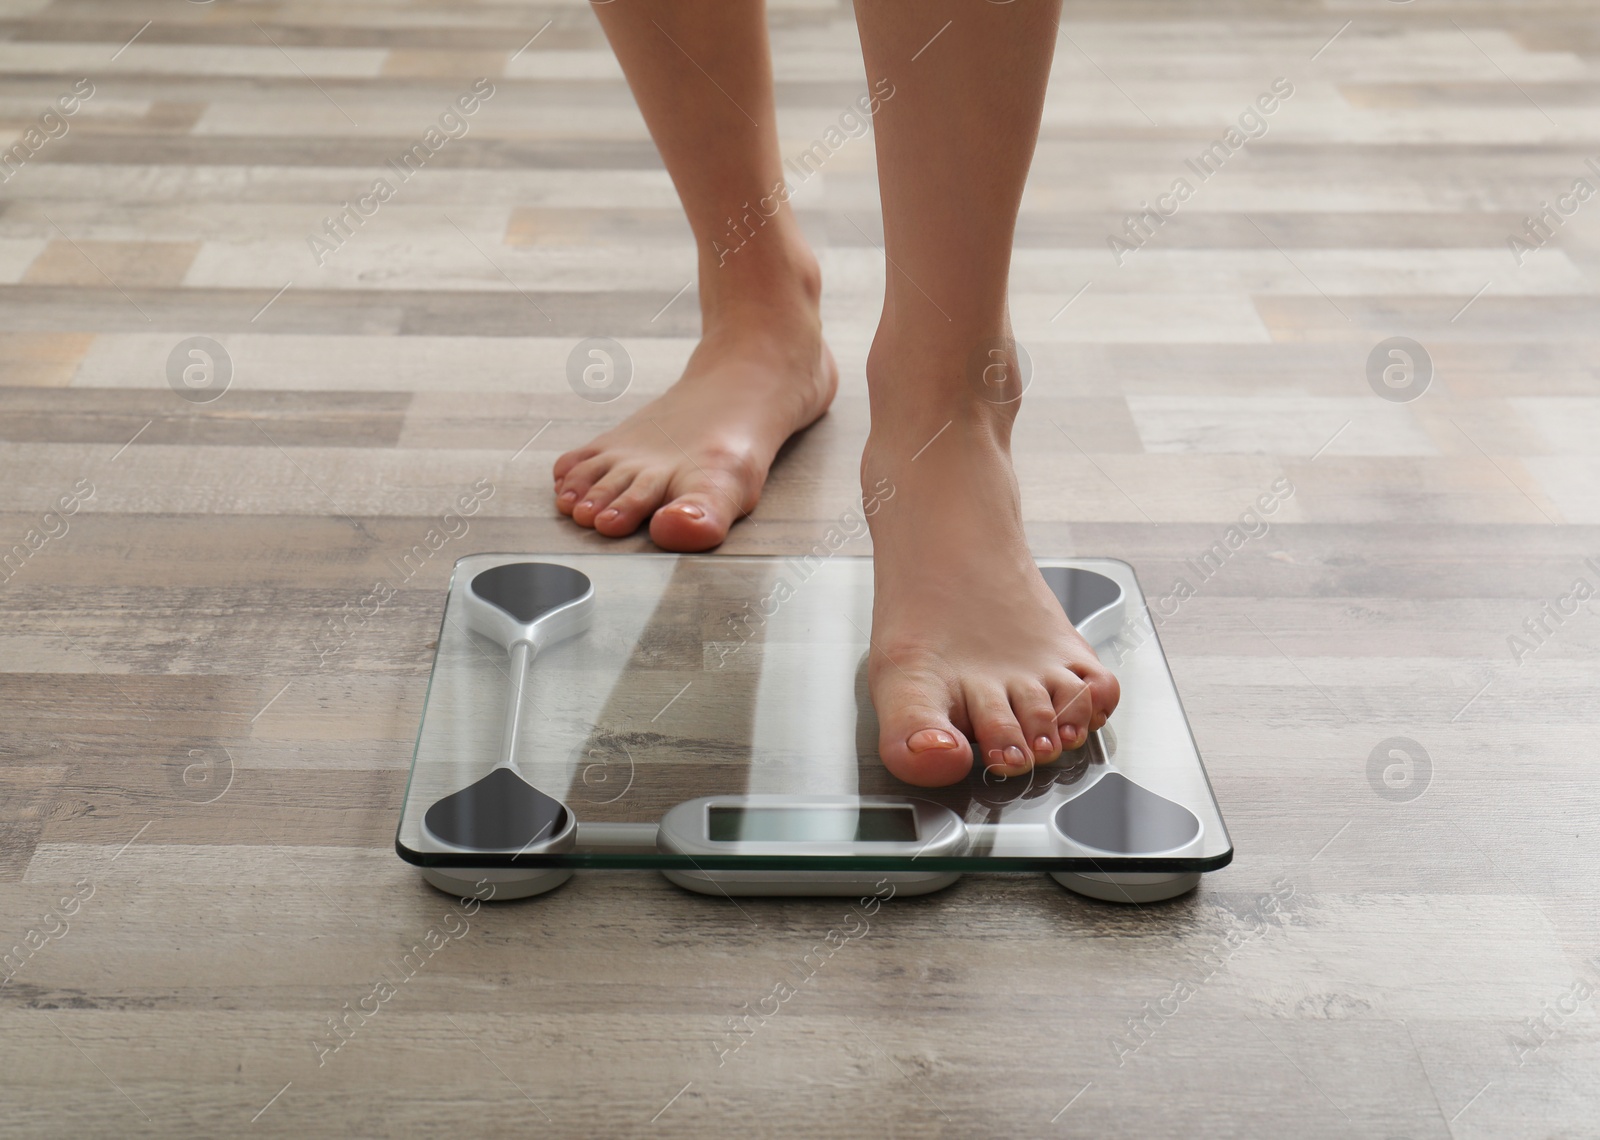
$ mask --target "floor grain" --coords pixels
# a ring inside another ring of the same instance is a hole
[[[585,874],[542,900],[473,909],[428,889],[390,847],[451,560],[476,550],[590,551],[604,545],[555,516],[545,486],[551,460],[670,383],[697,333],[692,246],[667,180],[590,12],[569,3],[0,1],[0,141],[9,146],[81,78],[95,93],[0,189],[0,760],[0,944],[12,947],[0,991],[0,1107],[7,1136],[547,1134],[1582,1137],[1600,1116],[1600,912],[1596,889],[1600,617],[1554,610],[1579,579],[1600,586],[1600,204],[1590,200],[1519,260],[1506,240],[1578,178],[1600,187],[1600,24],[1576,1],[1395,4],[1384,0],[1069,1],[1013,271],[1015,322],[1038,370],[1017,431],[1018,469],[1037,552],[1128,558],[1154,600],[1190,584],[1160,628],[1238,853],[1191,898],[1137,910],[1092,903],[1037,877],[970,876],[950,891],[856,915],[841,901],[702,899],[646,873]],[[850,140],[794,200],[825,267],[825,315],[845,378],[835,412],[785,453],[754,522],[736,528],[728,553],[794,553],[850,505],[866,416],[863,365],[884,280],[870,139]],[[783,154],[804,152],[866,86],[848,8],[830,0],[782,0],[771,8]],[[321,261],[307,241],[480,76],[496,86],[470,128]],[[1107,242],[1279,76],[1295,94],[1172,215],[1120,259]],[[417,566],[382,614],[329,652],[324,633],[474,485],[494,490],[465,534]],[[585,404],[565,384],[566,354],[589,335],[617,338],[635,363],[634,386],[614,405]],[[215,402],[192,402],[167,383],[173,350],[197,335],[222,344],[234,377]],[[1395,335],[1423,345],[1434,375],[1421,398],[1396,403],[1368,384],[1369,358]],[[1202,579],[1193,564],[1278,479],[1294,486],[1265,531]],[[1392,795],[1381,779],[1395,737],[1426,759]],[[738,1021],[783,983],[795,992],[765,1023]]]

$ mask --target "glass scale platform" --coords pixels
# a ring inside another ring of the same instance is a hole
[[[1041,570],[1070,618],[1121,682],[1121,704],[1109,723],[1078,749],[1021,777],[997,778],[978,765],[961,784],[919,788],[890,776],[876,754],[878,727],[865,682],[873,587],[871,558],[626,554],[609,555],[478,554],[455,563],[396,841],[397,853],[442,891],[504,900],[551,890],[580,869],[653,869],[688,889],[710,894],[869,895],[891,883],[899,894],[926,893],[972,872],[1046,872],[1073,891],[1110,901],[1142,903],[1180,895],[1232,859],[1232,847],[1135,575],[1128,564],[1110,559],[1039,559]],[[503,614],[485,599],[514,611],[551,589],[572,591],[562,606],[545,605],[538,647],[512,645],[529,613]]]

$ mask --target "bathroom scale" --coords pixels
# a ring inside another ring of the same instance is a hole
[[[1121,703],[1106,725],[1057,762],[1005,779],[977,764],[965,781],[943,788],[912,787],[889,774],[877,756],[878,726],[865,682],[874,583],[871,558],[814,552],[804,556],[475,554],[455,562],[396,839],[397,853],[435,887],[458,895],[505,900],[549,891],[582,869],[654,869],[683,888],[715,896],[917,894],[945,888],[967,872],[1043,872],[1074,892],[1113,902],[1142,904],[1182,895],[1232,859],[1232,846],[1136,577],[1130,565],[1114,559],[1038,559],[1041,571],[1069,618],[1121,683]]]

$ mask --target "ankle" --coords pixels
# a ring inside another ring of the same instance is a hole
[[[703,321],[708,329],[718,324],[799,316],[814,321],[818,319],[822,285],[820,264],[792,219],[782,216],[764,230],[757,231],[744,245],[718,254],[701,253],[698,276]]]
[[[966,418],[954,417],[938,421],[896,417],[876,420],[861,451],[860,479],[864,503],[892,498],[897,488],[905,488],[907,501],[937,512],[950,506],[953,501],[975,495],[985,498],[989,510],[1000,511],[1008,501],[1015,509],[1017,492],[1009,441],[1009,421],[980,412]]]
[[[919,447],[938,433],[955,434],[951,442],[1009,452],[1011,432],[1020,407],[1020,382],[992,384],[990,373],[1003,377],[1016,373],[1016,357],[1002,347],[997,356],[991,347],[1005,345],[1005,337],[973,338],[952,337],[941,330],[940,337],[906,338],[904,350],[881,327],[869,351],[866,368],[872,436],[898,450],[911,440]]]

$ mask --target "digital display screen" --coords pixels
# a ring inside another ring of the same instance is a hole
[[[708,808],[708,839],[717,842],[860,842],[864,843],[916,842],[915,810],[911,806],[815,807],[749,807],[713,805]]]

